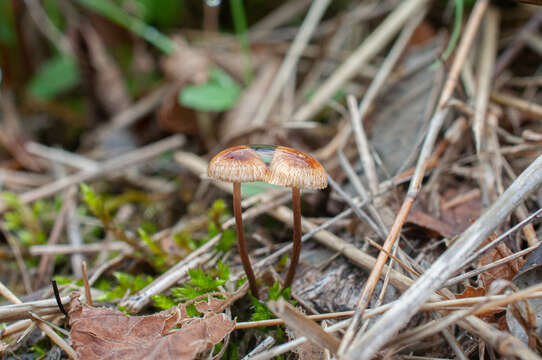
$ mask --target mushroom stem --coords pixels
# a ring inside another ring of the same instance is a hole
[[[301,221],[300,198],[300,190],[296,187],[292,187],[292,200],[293,222],[293,247],[291,260],[290,267],[286,276],[285,283],[285,287],[289,287],[293,282],[299,260],[301,249]]]
[[[258,289],[254,272],[252,268],[248,254],[244,232],[242,216],[241,201],[241,182],[233,182],[233,199],[234,213],[236,225],[237,239],[239,251],[241,258],[242,264],[247,277],[252,295],[259,299]]]

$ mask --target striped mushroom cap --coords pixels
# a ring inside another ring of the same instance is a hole
[[[319,162],[309,155],[295,149],[281,146],[277,146],[274,151],[269,167],[269,174],[267,180],[269,183],[282,186],[313,189],[323,189],[327,187],[327,176],[325,170]]]
[[[208,166],[208,176],[214,179],[229,182],[244,182],[265,181],[269,171],[266,164],[260,155],[251,147],[244,145],[229,148],[224,150],[211,159]]]

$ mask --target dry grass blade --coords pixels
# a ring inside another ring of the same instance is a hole
[[[258,111],[253,120],[252,125],[256,126],[260,126],[264,124],[282,89],[290,77],[292,72],[309,40],[330,2],[330,0],[318,0],[313,2],[309,11],[298,33],[277,73],[276,77],[269,90],[259,107]]]
[[[473,123],[473,129],[475,137],[476,149],[478,153],[487,146],[481,143],[484,141],[484,135],[486,124],[486,114],[490,96],[492,76],[498,44],[499,16],[498,10],[494,8],[490,8],[485,17],[485,23],[481,53],[478,68],[477,89],[475,103],[475,111]]]
[[[42,321],[36,320],[38,327],[56,344],[66,352],[71,359],[77,359],[77,355],[73,348],[62,338],[48,325]],[[22,301],[14,294],[0,281],[0,294],[11,302],[15,304],[22,304]]]
[[[509,95],[501,93],[493,92],[491,94],[491,100],[502,105],[513,107],[519,110],[535,117],[535,118],[542,119],[542,106],[538,104],[529,102],[519,98]]]
[[[347,358],[368,358],[375,354],[378,349],[411,318],[424,301],[430,297],[436,289],[440,288],[450,275],[454,273],[468,255],[473,252],[528,194],[542,184],[542,157],[540,157],[528,167],[493,205],[454,242],[413,285],[400,298],[393,308],[373,325],[366,334],[355,343],[349,353]]]
[[[473,10],[463,38],[460,44],[449,75],[441,93],[436,112],[430,122],[429,129],[425,138],[423,146],[419,156],[414,175],[410,183],[407,195],[399,211],[383,246],[388,253],[397,239],[412,205],[419,191],[429,157],[441,127],[448,112],[443,106],[452,94],[460,71],[483,15],[488,5],[486,1],[479,1]],[[363,290],[358,303],[357,312],[341,345],[341,354],[348,352],[348,358],[371,357],[374,353],[385,341],[385,337],[379,337],[378,341],[373,342],[373,346],[361,351],[363,347],[358,345],[368,341],[368,334],[364,336],[359,331],[354,341],[358,344],[350,350],[347,350],[353,334],[357,327],[362,313],[368,306],[383,267],[388,257],[384,252],[380,252],[377,260],[377,264],[372,271]],[[386,336],[391,336],[392,332],[388,332]]]
[[[303,335],[316,345],[326,348],[336,354],[340,343],[339,339],[327,333],[316,323],[305,315],[302,314],[289,304],[283,299],[280,299],[277,301],[272,301],[268,302],[268,306],[271,311],[284,320],[285,324],[295,330],[299,334]]]
[[[26,204],[47,197],[51,196],[62,190],[79,183],[91,180],[109,173],[115,171],[137,164],[157,156],[162,153],[182,146],[186,139],[181,135],[175,135],[122,155],[110,160],[104,161],[96,171],[82,171],[65,177],[35,189],[31,190],[20,195],[19,199],[22,204]],[[0,214],[7,210],[7,206],[4,202],[0,202]]]
[[[317,113],[346,81],[358,73],[359,69],[368,63],[393,37],[401,28],[404,23],[418,11],[425,6],[427,0],[409,0],[401,3],[371,34],[358,48],[329,78],[326,82],[322,84],[317,92],[311,99],[309,103],[301,107],[293,116],[293,121],[305,121],[309,119]]]

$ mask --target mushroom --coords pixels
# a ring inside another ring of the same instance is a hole
[[[241,182],[265,181],[269,170],[262,158],[255,150],[248,146],[243,145],[230,148],[224,150],[211,159],[208,168],[208,176],[214,179],[233,183],[233,200],[234,214],[236,223],[237,241],[243,267],[246,273],[252,295],[258,298],[258,289],[255,276],[249,259],[243,227],[241,203]]]
[[[284,286],[289,287],[293,281],[298,263],[301,250],[301,222],[300,199],[300,188],[313,189],[323,189],[327,187],[327,176],[325,170],[319,162],[309,155],[295,149],[281,146],[277,146],[270,162],[267,182],[277,185],[291,187],[292,191],[293,233],[293,247],[290,267],[287,273]]]
[[[287,147],[271,145],[242,145],[229,148],[224,150],[211,159],[208,168],[208,176],[214,179],[233,183],[233,199],[238,245],[243,267],[247,276],[252,294],[258,298],[258,289],[255,276],[248,255],[242,220],[241,199],[241,182],[265,181],[276,185],[292,187],[293,230],[294,236],[291,264],[286,276],[285,287],[289,287],[293,281],[301,250],[301,227],[300,188],[319,189],[327,188],[327,175],[321,164],[310,156],[300,151]]]

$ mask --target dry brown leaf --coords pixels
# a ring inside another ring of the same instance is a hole
[[[479,281],[481,285],[478,287],[467,286],[463,292],[455,295],[458,298],[464,298],[486,296],[492,282],[499,279],[510,280],[514,277],[524,263],[524,259],[516,259],[506,264],[487,270],[479,275]],[[483,266],[492,263],[512,254],[512,252],[505,244],[501,243],[494,248],[488,251],[482,256],[478,262],[478,266]],[[499,319],[494,316],[504,310],[491,310],[478,315],[479,317],[484,319],[489,322],[499,322]],[[496,238],[496,235],[492,235],[486,241],[482,246],[482,247]]]
[[[219,342],[234,329],[235,322],[227,318],[225,314],[218,314],[208,311],[203,318],[189,318],[183,305],[149,316],[129,316],[119,311],[113,309],[93,307],[82,303],[76,294],[70,302],[70,324],[71,328],[70,337],[79,358],[93,360],[116,359],[194,359],[196,355],[208,349],[213,345]],[[209,309],[216,309],[217,302],[211,301]],[[178,331],[169,331],[177,326],[182,326]]]
[[[474,220],[479,217],[482,209],[480,197],[477,196],[468,198],[454,206],[444,207],[440,208],[440,217],[438,218],[425,212],[420,204],[417,202],[407,218],[408,222],[415,224],[429,230],[437,232],[442,236],[450,239],[460,234],[470,226]],[[459,190],[450,188],[443,192],[442,196],[443,204],[455,199],[459,199],[464,195],[469,193],[472,189],[463,188]]]
[[[455,229],[451,225],[444,222],[418,209],[414,209],[407,215],[407,222],[411,223],[432,231],[437,232],[440,236],[445,237],[450,239],[456,235]]]
[[[195,303],[196,310],[202,313],[215,312],[219,311],[224,304],[228,300],[224,299],[219,299],[213,296],[208,296],[208,297],[207,301],[200,301]]]
[[[441,215],[440,219],[446,223],[452,225],[454,229],[455,235],[462,233],[465,230],[480,216],[482,209],[482,202],[480,196],[474,197],[462,202],[455,206],[445,209],[441,209]],[[468,193],[473,189],[469,188],[462,188],[458,189],[452,188],[448,188],[443,192],[442,197],[444,203]]]
[[[479,280],[485,289],[489,289],[492,282],[499,279],[508,280],[512,280],[522,266],[526,262],[522,259],[518,258],[507,263],[488,270],[480,274]],[[513,254],[506,244],[500,243],[494,248],[486,252],[480,259],[478,265],[483,266],[494,262]],[[493,235],[481,246],[484,246],[494,239],[497,235]]]
[[[456,298],[464,298],[479,297],[487,295],[487,289],[482,286],[477,287],[467,286],[463,292],[455,295]],[[499,321],[495,315],[503,312],[503,310],[489,310],[484,312],[477,315],[479,317],[489,322],[494,323]]]
[[[485,296],[486,292],[485,288],[481,287],[477,287],[467,286],[463,292],[456,294],[455,295],[456,298],[465,298],[476,297]]]

